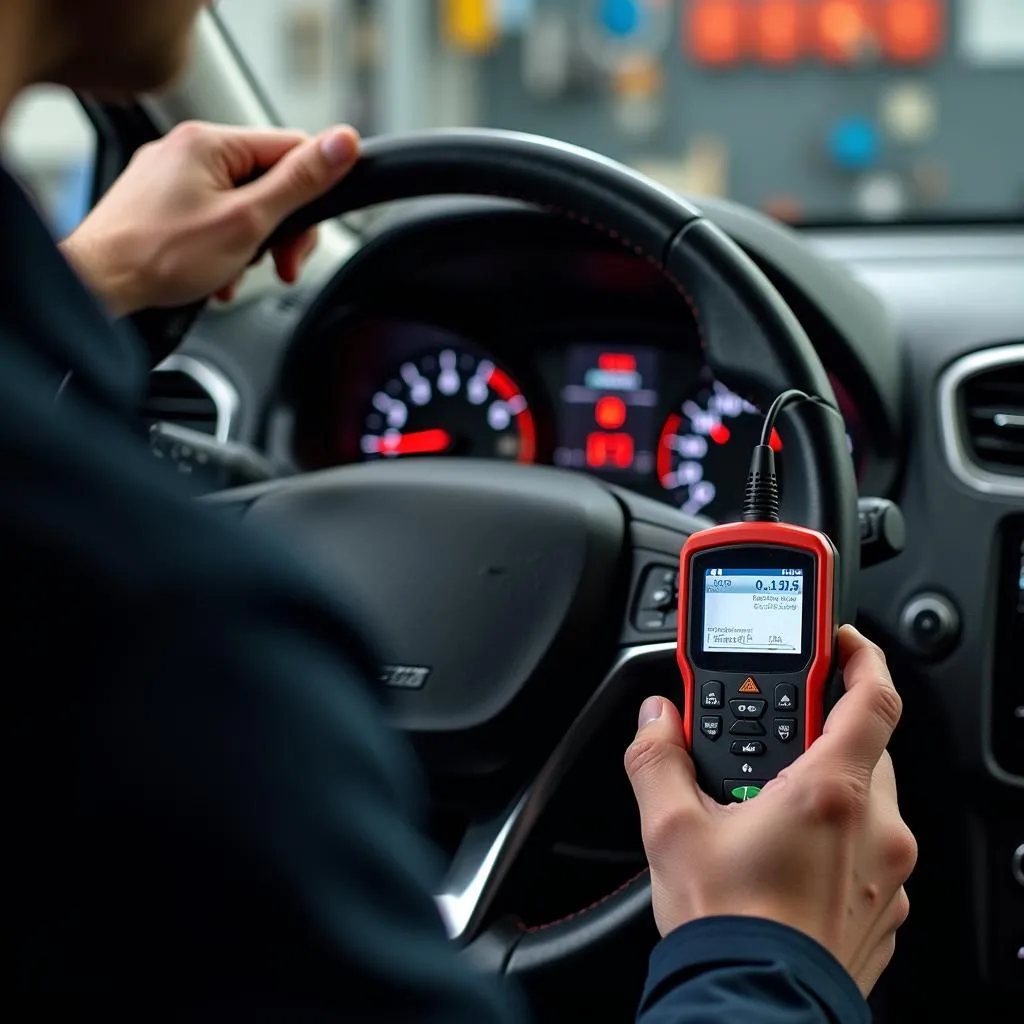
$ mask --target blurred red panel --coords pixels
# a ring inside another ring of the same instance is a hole
[[[809,7],[806,0],[759,0],[755,14],[754,31],[754,51],[762,62],[774,64],[792,64],[797,62],[803,54],[808,40],[808,21]]]
[[[823,59],[831,63],[854,63],[862,59],[877,46],[877,4],[868,0],[819,0],[814,13],[816,39],[818,52]]]
[[[920,62],[934,58],[942,48],[945,40],[945,9],[940,0],[885,0],[881,15],[881,30],[883,53],[889,60],[902,63]]]
[[[690,0],[683,26],[685,36],[683,45],[698,63],[713,65],[725,65],[737,63],[744,56],[745,44],[745,16],[750,6],[740,0]]]

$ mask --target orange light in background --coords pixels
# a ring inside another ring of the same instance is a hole
[[[882,10],[882,41],[884,55],[892,61],[906,63],[925,61],[936,56],[944,43],[945,27],[944,6],[937,0],[886,0]]]
[[[805,0],[760,0],[755,17],[755,51],[762,62],[773,64],[792,64],[799,60],[806,42],[806,22],[807,6]]]
[[[624,424],[627,412],[625,402],[617,396],[602,396],[595,405],[595,419],[598,425],[607,430],[616,430]]]
[[[495,7],[498,0],[442,0],[441,17],[444,38],[448,45],[456,49],[477,54],[486,52],[492,48],[498,39],[498,27]]]
[[[863,0],[821,0],[815,13],[818,52],[824,60],[834,63],[852,63],[859,59],[876,40],[874,4]]]
[[[744,11],[738,0],[691,0],[684,24],[685,39],[684,45],[698,63],[709,65],[726,65],[738,62],[742,58],[744,49]]]

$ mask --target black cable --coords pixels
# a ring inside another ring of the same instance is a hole
[[[788,406],[803,401],[813,402],[841,415],[834,406],[817,396],[813,396],[796,389],[789,389],[778,395],[769,408],[764,418],[760,441],[753,451],[745,490],[743,520],[750,522],[780,522],[780,491],[775,464],[775,453],[770,444],[777,417]]]

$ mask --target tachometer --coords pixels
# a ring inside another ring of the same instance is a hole
[[[752,449],[759,442],[762,418],[756,407],[717,381],[708,380],[683,402],[679,410],[668,417],[659,439],[656,464],[659,481],[686,513],[706,515],[722,523],[741,519],[743,493]],[[776,450],[781,450],[781,442],[776,431],[770,442]]]
[[[441,455],[504,459],[532,463],[536,453],[536,433],[532,414],[522,393],[509,374],[488,359],[451,347],[425,352],[400,364],[396,372],[372,397],[369,409],[364,417],[360,448],[365,459],[391,458],[412,455]]]

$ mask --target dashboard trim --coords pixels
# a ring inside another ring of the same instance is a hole
[[[153,372],[179,372],[190,378],[207,393],[214,405],[217,412],[215,439],[223,444],[231,440],[233,427],[241,405],[241,400],[239,392],[227,376],[211,364],[194,356],[176,352],[158,365]]]
[[[1013,363],[1024,362],[1024,343],[1016,343],[978,351],[960,358],[945,371],[939,381],[939,405],[942,440],[947,463],[956,477],[973,489],[987,495],[1009,497],[1024,497],[1024,477],[1019,478],[986,470],[977,465],[970,457],[960,430],[957,403],[959,389],[970,378],[980,373]]]

